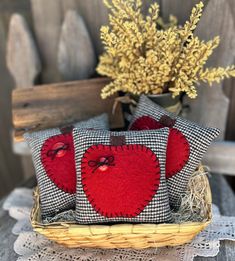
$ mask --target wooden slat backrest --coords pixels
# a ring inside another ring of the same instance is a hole
[[[102,53],[102,46],[99,37],[99,29],[102,24],[106,24],[108,16],[107,11],[101,0],[92,0],[82,1],[78,0],[62,1],[55,1],[54,8],[45,7],[45,1],[31,0],[36,38],[43,59],[44,65],[42,77],[45,82],[52,82],[60,79],[57,74],[55,65],[57,60],[57,53],[54,47],[58,41],[59,30],[65,13],[68,9],[74,9],[78,11],[85,21],[91,35],[96,50],[96,54]],[[212,38],[216,35],[221,35],[221,45],[216,52],[208,64],[209,66],[228,65],[234,61],[234,42],[235,36],[234,19],[235,5],[233,0],[205,0],[204,3],[206,7],[200,23],[195,33],[201,38],[207,40]],[[224,83],[210,88],[206,84],[199,87],[199,94],[197,100],[188,100],[187,103],[191,106],[187,117],[200,123],[219,127],[222,131],[220,139],[224,138],[226,126],[226,122],[229,104],[229,97],[226,96],[223,89]],[[161,5],[161,14],[166,20],[171,13],[177,16],[181,24],[185,22],[188,18],[191,10],[200,0],[191,1],[185,0],[157,0]],[[16,134],[19,138],[21,134],[21,128],[25,130],[27,126],[23,126],[18,125]],[[150,3],[155,1],[143,0],[143,9],[146,10]],[[33,109],[30,105],[28,108],[24,108],[23,111],[29,111]],[[42,17],[39,16],[42,11],[47,13]],[[52,35],[50,32],[51,28],[55,28]],[[58,125],[59,120],[52,121]],[[54,70],[52,74],[50,70]],[[54,11],[51,13],[51,9]]]
[[[235,30],[233,16],[230,4],[235,5],[233,0],[207,0],[202,2],[205,4],[204,11],[195,33],[200,39],[209,40],[218,35],[221,37],[221,42],[219,47],[215,51],[208,63],[207,66],[223,66],[230,65],[234,62],[235,48]],[[215,126],[221,129],[220,139],[224,139],[229,105],[229,99],[225,94],[223,89],[224,83],[220,83],[210,88],[207,84],[203,84],[198,88],[198,96],[196,100],[187,99],[186,103],[189,105],[190,109],[187,118],[205,125]],[[162,14],[166,19],[170,13],[175,14],[179,18],[179,23],[184,23],[188,18],[191,10],[199,0],[191,1],[184,0],[180,1],[183,8],[179,8],[179,1],[166,0],[162,0]]]
[[[208,62],[207,66],[225,66],[233,64],[235,55],[235,30],[232,12],[229,4],[229,0],[213,0],[208,3],[197,29],[195,33],[202,39],[208,40],[211,39],[217,35],[219,35],[221,39],[220,45],[214,52],[214,53]],[[198,97],[195,101],[190,99],[189,103],[191,108],[188,117],[191,119],[200,123],[218,127],[221,131],[220,139],[224,139],[225,135],[228,111],[229,107],[229,97],[226,96],[224,90],[224,82],[219,84],[215,84],[211,87],[206,84],[202,84],[198,89]]]
[[[123,118],[121,108],[119,105],[114,115],[112,113],[112,109],[114,102],[115,96],[104,100],[101,99],[100,94],[101,89],[109,82],[106,78],[98,78],[100,79],[95,79],[61,83],[37,86],[31,88],[14,90],[12,94],[12,109],[13,123],[15,131],[15,141],[22,141],[22,134],[26,131],[33,131],[60,126],[87,119],[105,112],[109,114],[111,128],[118,128],[123,127]]]
[[[234,0],[206,0],[208,1],[203,1],[206,6],[202,17],[195,33],[202,39],[208,40],[218,35],[221,37],[221,43],[219,47],[208,62],[207,66],[225,66],[230,65],[234,62],[235,52],[235,4]],[[231,97],[227,97],[225,93],[224,87],[226,83],[222,82],[222,83],[209,88],[208,84],[202,84],[198,89],[198,96],[196,100],[187,99],[185,103],[189,105],[189,110],[186,116],[191,120],[198,122],[204,125],[215,126],[221,129],[221,134],[219,139],[223,140],[225,136],[227,118],[230,100]],[[235,175],[235,142],[230,142],[221,141],[213,143],[204,157],[203,162],[209,166],[214,173]],[[188,18],[191,8],[200,0],[192,1],[182,0],[180,1],[183,8],[180,8],[179,1],[166,0],[162,0],[162,13],[165,19],[168,17],[170,13],[176,14],[179,19],[180,23],[184,23]],[[231,83],[229,87],[234,88]],[[231,90],[226,90],[228,94]]]
[[[43,69],[41,75],[42,82],[45,83],[58,82],[62,80],[62,78],[58,70],[57,63],[57,57],[58,45],[59,37],[61,29],[61,25],[63,21],[63,11],[61,5],[62,1],[58,0],[53,1],[43,0],[30,0],[31,7],[31,11],[33,22],[33,26],[35,35],[35,39],[40,52],[43,65]]]

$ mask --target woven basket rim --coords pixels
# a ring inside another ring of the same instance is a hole
[[[204,170],[204,174],[199,176],[199,180],[196,181],[205,188],[201,198],[205,203],[205,220],[202,222],[191,222],[191,221],[178,224],[169,223],[161,224],[118,224],[110,225],[106,224],[94,225],[81,225],[74,222],[55,222],[48,224],[43,224],[41,220],[39,190],[37,187],[34,194],[35,201],[33,209],[32,207],[31,218],[32,226],[35,231],[56,242],[68,248],[102,248],[107,249],[122,248],[145,249],[151,247],[155,247],[176,246],[191,242],[195,236],[207,226],[211,221],[212,213],[211,215],[212,203],[211,192],[209,183]]]
[[[205,227],[211,222],[212,214],[212,197],[209,182],[207,176],[203,174],[203,180],[206,184],[206,192],[204,196],[206,202],[208,206],[207,217],[204,221],[200,222],[195,222],[191,221],[183,222],[178,224],[174,223],[148,224],[149,223],[143,224],[138,224],[140,223],[135,224],[131,223],[117,224],[108,225],[110,224],[87,225],[82,225],[77,223],[73,221],[67,222],[54,222],[45,224],[41,221],[40,200],[39,189],[37,186],[34,192],[34,204],[32,209],[30,219],[31,217],[31,223],[34,228],[38,230],[43,229],[57,229],[66,228],[68,229],[74,227],[82,229],[83,228],[98,228],[103,229],[105,234],[107,233],[107,230],[113,230],[117,227],[126,227],[131,226],[134,230],[143,229],[143,227],[149,227],[156,228],[156,230],[161,230],[165,228],[172,229],[174,228],[179,231],[184,227],[194,226],[195,228],[201,226]],[[148,228],[145,233],[148,233]],[[116,234],[113,231],[112,234]]]

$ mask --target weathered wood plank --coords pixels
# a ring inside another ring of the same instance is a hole
[[[103,25],[108,25],[108,11],[104,4],[103,5],[103,0],[88,0],[84,1],[80,0],[63,0],[62,3],[64,12],[65,11],[72,9],[77,11],[83,18],[85,22],[92,39],[93,45],[94,45],[97,56],[101,54],[103,51],[103,46],[100,39],[100,27]],[[154,2],[159,2],[162,0],[143,0],[143,11],[145,14],[150,4]]]
[[[229,4],[230,10],[231,11],[234,22],[235,22],[235,4],[234,0],[227,0],[228,4]]]
[[[109,24],[108,19],[108,11],[103,2],[103,0],[88,0],[84,1],[80,0],[64,0],[63,2],[63,6],[64,10],[73,9],[77,10],[81,16],[82,16],[91,35],[92,41],[96,51],[97,56],[101,54],[103,51],[103,46],[100,39],[100,27],[103,25],[107,25]],[[162,0],[143,0],[143,11],[145,14],[150,4],[155,2],[159,2]]]
[[[36,38],[42,61],[43,68],[42,75],[42,82],[45,83],[57,82],[61,80],[57,67],[57,57],[58,43],[59,37],[63,16],[61,4],[61,0],[55,0],[51,1],[45,0],[31,0],[32,16],[33,16],[34,28]]]
[[[0,137],[0,198],[7,193],[19,183],[19,181],[23,179],[22,171],[20,163],[19,158],[12,153],[11,144],[10,134],[9,132],[11,124],[11,105],[10,101],[11,89],[14,84],[7,70],[5,60],[6,36],[7,34],[4,25],[6,17],[3,16],[3,10],[0,9],[0,61],[0,75],[1,73],[0,82]]]
[[[70,10],[74,10],[77,11],[76,0],[62,0],[62,7],[64,14],[68,11]]]
[[[233,78],[231,79],[226,81],[224,85],[225,85],[225,87],[229,89],[229,94],[225,94],[230,98],[230,104],[228,113],[226,130],[226,134],[225,136],[226,140],[235,141],[235,122],[234,118],[235,112],[235,79]],[[227,177],[227,179],[229,183],[232,187],[235,192],[235,176],[231,176],[233,177]],[[235,17],[234,20],[235,22]],[[235,4],[234,5],[235,7]],[[234,13],[235,15],[235,12]]]
[[[64,80],[67,81],[86,79],[94,74],[96,65],[96,61],[95,52],[91,41],[90,36],[84,23],[83,19],[75,10],[70,10],[66,12],[64,21],[62,26],[61,31],[58,50],[58,68]]]
[[[92,39],[92,41],[95,47],[97,54],[98,55],[102,53],[103,51],[103,47],[101,43],[100,36],[100,26],[108,24],[108,13],[107,9],[104,5],[102,0],[88,0],[84,1],[78,0],[74,0],[76,4],[77,10],[79,13],[83,18],[85,22]]]
[[[213,1],[202,1],[207,4],[207,6],[196,31],[196,34],[202,39],[208,40],[212,38],[216,35],[221,35],[221,44],[209,62],[207,66],[216,66],[221,65],[225,66],[233,63],[234,51],[234,33],[235,33],[232,13],[227,0],[215,0]],[[229,99],[224,94],[222,88],[222,84],[213,86],[213,90],[203,83],[202,86],[198,88],[199,92],[198,98],[195,100],[187,100],[191,108],[188,118],[192,120],[197,121],[203,124],[208,124],[212,126],[218,126],[221,130],[221,140],[224,136],[226,123],[226,119],[229,103]],[[185,0],[181,1],[176,1],[164,0],[162,3],[162,12],[164,17],[167,18],[170,13],[176,14],[181,24],[189,17],[191,8],[199,1],[189,1]],[[179,6],[185,7],[183,9]]]
[[[208,166],[209,166],[212,172],[215,173],[222,174],[226,174],[235,176],[235,142],[228,142],[222,141],[224,142],[214,142],[209,148],[205,156],[204,155],[203,163]]]
[[[9,70],[14,78],[16,85],[18,88],[22,87],[26,88],[34,83],[35,79],[38,75],[41,70],[41,64],[35,43],[32,36],[31,32],[23,16],[19,14],[13,14],[10,21],[8,37],[7,46],[7,52],[6,56],[7,64]]]
[[[227,121],[227,126],[226,139],[231,140],[235,140],[235,123],[234,119],[235,111],[235,79],[231,79],[225,84],[229,84],[231,88],[230,87],[230,92],[229,97],[230,95],[230,104],[229,113]]]
[[[8,68],[12,75],[14,79],[16,88],[28,88],[34,85],[36,79],[41,70],[41,64],[36,46],[30,30],[23,16],[19,14],[13,14],[10,21],[9,33],[7,45],[7,62]],[[25,178],[31,177],[34,173],[34,169],[32,160],[32,156],[22,156],[21,161]],[[13,149],[14,152],[14,146]]]
[[[196,33],[201,39],[209,40],[218,34],[221,38],[221,43],[209,60],[207,66],[226,66],[232,64],[234,60],[235,48],[235,32],[233,18],[227,0],[214,0],[209,2],[199,23]],[[207,84],[202,84],[198,89],[198,96],[196,100],[187,100],[191,107],[188,117],[192,120],[206,125],[218,127],[221,131],[220,139],[223,139],[225,134],[226,123],[229,101],[223,91],[223,83],[219,84],[215,84],[211,89]]]
[[[111,128],[123,127],[123,118],[120,106],[114,115],[111,114],[115,96],[104,100],[100,99],[100,92],[104,85],[110,81],[105,78],[99,78],[97,79],[87,80],[47,85],[43,85],[35,88],[16,90],[14,90],[12,95],[13,113],[13,123],[15,130],[15,137],[18,141],[22,139],[22,133],[27,130],[30,131],[53,127],[57,127],[61,125],[68,124],[80,120],[84,120],[88,118],[99,114],[105,112],[109,113]]]
[[[17,185],[18,185],[20,181],[24,179],[21,165],[20,158],[13,153],[11,143],[12,145],[10,132],[12,120],[11,119],[11,90],[14,85],[14,83],[6,67],[6,51],[5,47],[6,43],[6,37],[8,33],[9,24],[10,18],[13,13],[18,13],[24,16],[28,23],[32,22],[31,21],[30,6],[29,0],[23,0],[19,1],[11,0],[0,0],[0,32],[1,30],[0,37],[0,75],[1,73],[0,82],[0,122],[2,123],[0,126],[0,138],[1,142],[0,147],[1,152],[0,161],[0,197],[8,192]]]

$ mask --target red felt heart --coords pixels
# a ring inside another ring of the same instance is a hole
[[[41,150],[41,159],[42,163],[47,175],[50,179],[57,187],[65,192],[72,194],[76,193],[76,175],[74,155],[75,154],[72,133],[62,134],[50,137],[44,143]]]
[[[167,179],[172,177],[182,170],[182,169],[186,164],[189,158],[190,152],[190,147],[189,143],[184,135],[177,129],[173,128],[176,121],[165,115],[158,121],[148,116],[143,116],[134,121],[129,130],[136,130],[157,129],[165,127],[169,127],[170,129],[168,140],[166,155],[166,177]]]
[[[81,161],[82,183],[83,189],[92,207],[101,215],[109,218],[114,217],[125,217],[130,218],[135,217],[140,214],[149,203],[157,192],[160,181],[160,169],[159,162],[155,154],[148,148],[142,145],[122,145],[118,146],[98,145],[93,145],[85,153]]]

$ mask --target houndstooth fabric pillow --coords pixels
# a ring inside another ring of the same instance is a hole
[[[76,174],[74,158],[74,147],[72,134],[72,130],[74,127],[78,128],[109,129],[108,122],[108,117],[105,113],[101,115],[85,121],[79,122],[71,126],[63,128],[56,128],[44,130],[32,133],[27,133],[23,136],[31,148],[34,166],[36,171],[36,175],[40,192],[41,207],[42,217],[52,216],[64,210],[75,208],[76,177]]]
[[[213,139],[215,139],[219,134],[219,129],[204,127],[185,119],[178,117],[173,114],[168,112],[150,100],[146,96],[142,95],[128,130],[160,129],[158,128],[169,127],[170,131],[168,141],[166,157],[166,172],[167,184],[169,192],[170,206],[176,209],[180,206],[182,196],[183,196],[187,188],[188,182],[191,175],[198,166]]]
[[[169,130],[166,128],[157,131],[141,132],[117,132],[86,130],[81,131],[74,129],[73,133],[75,148],[75,156],[77,175],[76,219],[79,223],[84,224],[116,222],[125,222],[158,223],[171,221],[171,215],[168,194],[165,179],[165,156],[167,140]]]

